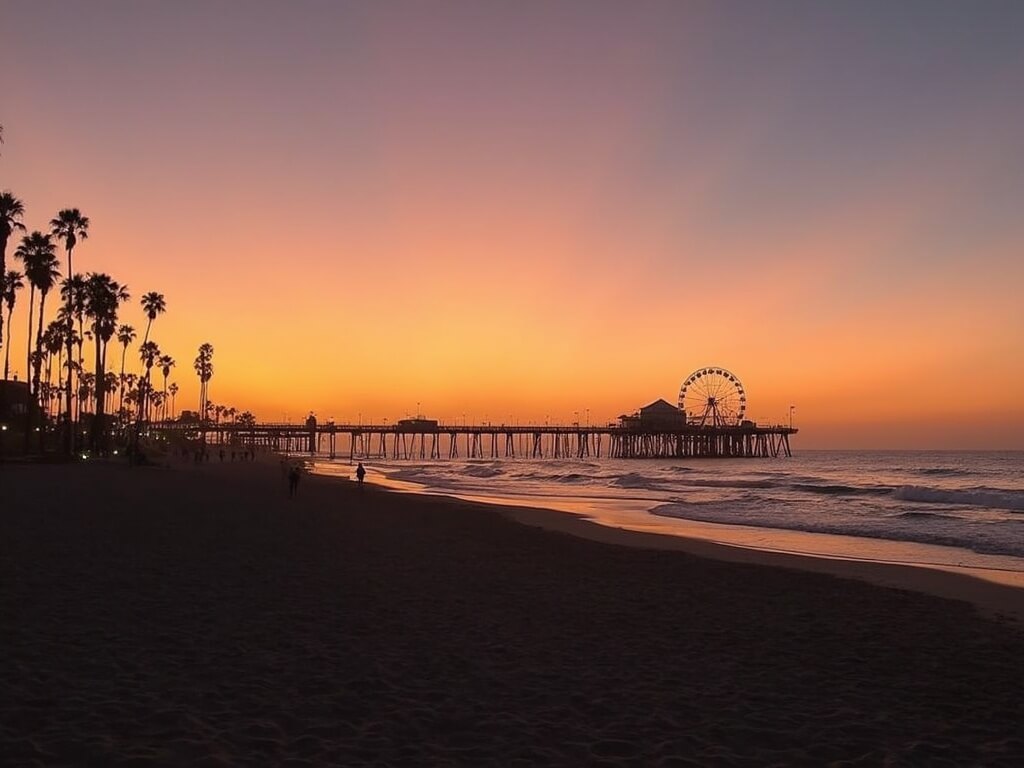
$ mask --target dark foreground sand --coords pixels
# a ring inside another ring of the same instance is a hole
[[[714,765],[1024,765],[1024,638],[1017,623],[987,619],[970,605],[817,574],[604,544],[520,525],[488,510],[442,500],[355,489],[345,482],[306,477],[296,501],[288,502],[278,468],[262,464],[130,470],[120,466],[0,466],[0,763],[7,765]]]

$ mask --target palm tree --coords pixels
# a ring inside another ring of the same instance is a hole
[[[123,402],[131,403],[134,400],[138,378],[136,374],[130,373],[125,375],[122,385],[122,391],[124,394]],[[125,409],[123,406],[118,410],[122,412],[123,416],[126,421],[131,420],[129,419],[131,408]]]
[[[78,413],[80,418],[84,404],[91,400],[95,391],[96,377],[95,373],[83,370],[79,373],[78,388],[79,392],[78,397]]]
[[[163,391],[166,402],[167,385],[167,381],[171,368],[175,366],[175,362],[171,356],[167,355],[162,355],[159,359],[159,363],[163,377],[164,382]],[[164,414],[164,418],[166,418],[166,414]]]
[[[175,417],[175,407],[174,405],[175,397],[179,389],[178,385],[172,382],[167,390],[170,396],[171,406],[171,419],[173,420]]]
[[[76,361],[84,369],[84,360],[82,347],[86,338],[91,338],[91,331],[87,331],[84,327],[84,320],[86,313],[87,294],[86,275],[76,274],[69,280],[62,281],[61,294],[66,306],[68,294],[70,294],[70,302],[75,320],[77,320],[78,332],[77,342],[78,350],[78,356]]]
[[[89,221],[77,208],[62,209],[50,223],[51,233],[56,239],[63,241],[68,259],[68,267],[67,276],[69,281],[73,277],[72,258],[73,250],[78,241],[86,239],[88,235]],[[74,430],[71,424],[72,404],[72,374],[73,366],[69,366],[65,387],[67,427],[65,433],[65,452],[70,456],[74,451]],[[72,359],[72,334],[70,333],[72,320],[71,290],[67,297],[67,321],[69,332],[66,339],[68,360]]]
[[[30,284],[29,350],[28,358],[31,375],[31,392],[38,396],[42,348],[42,334],[45,317],[45,303],[47,295],[60,278],[60,267],[54,244],[49,236],[37,231],[24,237],[15,254],[22,260],[25,272]],[[32,323],[31,312],[36,289],[40,294],[38,320],[36,324],[35,361],[33,366],[32,341]]]
[[[107,345],[117,329],[117,311],[120,304],[130,298],[127,288],[114,281],[109,275],[102,273],[90,273],[85,282],[85,314],[93,320],[92,328],[95,341],[95,408],[93,424],[90,436],[90,445],[94,450],[103,446],[98,445],[105,413],[105,390],[106,378],[105,373]]]
[[[24,214],[24,204],[9,191],[0,192],[0,278],[7,274],[6,261],[6,250],[10,236],[16,231],[26,229],[20,220]],[[3,342],[3,330],[2,315],[0,315],[0,346]]]
[[[118,375],[112,372],[107,372],[104,376],[104,390],[107,394],[107,401],[104,405],[105,410],[112,408],[113,402],[113,394],[119,391],[119,379]]]
[[[140,358],[144,365],[145,369],[145,374],[140,383],[139,388],[141,394],[138,418],[137,423],[147,416],[147,398],[150,392],[150,375],[152,367],[161,354],[158,345],[152,341],[146,341],[140,347]]]
[[[50,322],[44,332],[43,341],[47,356],[46,388],[48,396],[47,404],[56,394],[59,398],[59,388],[52,387],[52,362],[55,355],[57,357],[58,367],[58,379],[62,361],[61,357],[64,346],[64,335],[66,331],[66,325],[59,319]]]
[[[166,393],[162,391],[153,391],[151,396],[153,408],[158,419],[164,405],[166,398]]]
[[[5,356],[3,380],[9,379],[9,367],[10,345],[12,313],[16,303],[17,292],[24,287],[23,274],[15,270],[8,270],[2,282],[2,299],[7,308],[7,332],[4,352]]]
[[[204,343],[199,348],[197,357],[194,362],[194,368],[200,380],[200,391],[199,414],[201,420],[208,419],[207,410],[209,406],[208,397],[208,383],[212,376],[214,371],[212,361],[214,349],[212,345],[208,343]]]
[[[144,337],[144,343],[148,340],[151,326],[157,315],[166,312],[166,304],[164,296],[157,292],[149,292],[142,296],[140,303],[147,316],[148,320],[146,331]]]
[[[131,325],[121,325],[117,332],[117,340],[123,346],[122,353],[121,370],[120,374],[121,384],[119,400],[118,413],[122,411],[125,391],[124,382],[125,374],[124,370],[125,366],[125,360],[127,348],[136,337],[136,331]]]

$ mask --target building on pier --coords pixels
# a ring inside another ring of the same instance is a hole
[[[659,399],[628,416],[620,416],[620,426],[625,430],[650,432],[659,431],[676,431],[686,426],[685,414],[678,408],[663,399]]]

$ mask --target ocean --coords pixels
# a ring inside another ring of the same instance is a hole
[[[458,460],[366,462],[370,479],[399,490],[448,495],[487,502],[539,507],[584,514],[598,523],[671,535],[697,536],[735,545],[840,557],[952,567],[968,567],[1024,574],[1024,452],[798,451],[792,458],[716,460]],[[316,472],[348,477],[354,468],[345,461],[316,460]]]

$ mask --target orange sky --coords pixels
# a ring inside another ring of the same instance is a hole
[[[50,3],[13,2],[0,29],[0,71],[18,73],[5,84],[0,119],[5,128],[0,184],[26,201],[28,227],[41,229],[60,207],[77,206],[92,219],[91,237],[76,251],[76,269],[107,271],[133,290],[124,320],[144,326],[136,298],[150,289],[165,293],[169,310],[154,326],[154,339],[178,361],[179,408],[193,406],[199,389],[190,363],[204,340],[216,347],[210,398],[268,418],[394,419],[421,410],[433,418],[502,421],[610,419],[661,396],[675,403],[681,381],[698,366],[723,365],[742,377],[754,419],[780,422],[794,403],[801,447],[1024,448],[1024,223],[1018,207],[1024,196],[1024,55],[1018,43],[1024,14],[1011,4],[964,21],[967,7],[880,20],[884,5],[867,3],[771,14],[727,4],[596,5],[587,15],[547,3],[484,9],[474,4],[347,9],[316,3],[250,4],[244,17],[231,16],[231,4],[148,7],[112,1],[80,10]],[[16,312],[12,364],[23,366],[25,317]],[[63,25],[78,30],[62,45],[51,44]]]

